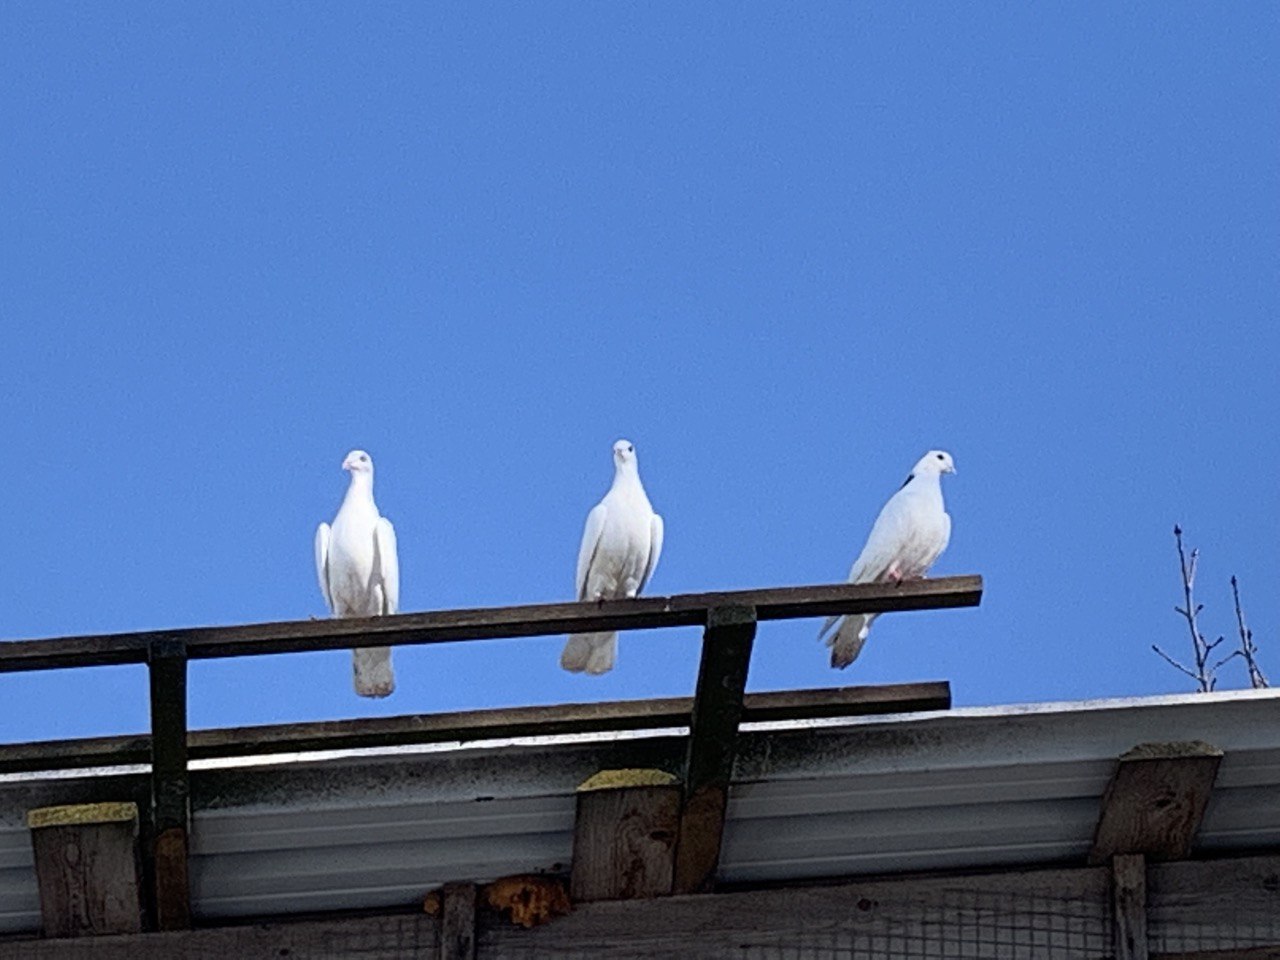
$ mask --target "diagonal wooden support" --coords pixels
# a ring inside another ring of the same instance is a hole
[[[153,642],[149,654],[151,717],[151,873],[156,926],[161,930],[178,930],[190,927],[190,895],[188,866],[189,794],[187,731],[187,651],[182,640],[168,639]]]
[[[708,613],[692,716],[684,788],[684,800],[677,841],[673,893],[707,892],[713,885],[721,850],[728,790],[735,756],[738,728],[743,712],[744,693],[756,628],[756,610],[749,606],[714,607]]]
[[[1091,864],[1105,863],[1117,854],[1142,854],[1153,861],[1186,859],[1204,814],[1223,752],[1205,742],[1189,742],[1140,744],[1122,755],[1104,796],[1089,860]]]

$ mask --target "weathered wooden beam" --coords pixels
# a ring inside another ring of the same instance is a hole
[[[187,662],[185,646],[181,640],[166,639],[153,642],[149,663],[151,718],[151,870],[156,926],[162,930],[184,929],[190,925],[190,892],[188,858],[190,807],[187,743]]]
[[[509,916],[482,910],[476,932],[477,958],[586,956],[641,958],[770,955],[798,944],[816,956],[829,955],[954,957],[986,946],[992,954],[1020,956],[1104,954],[1111,912],[1110,868],[981,871],[822,882],[694,896],[586,903],[550,922],[513,923]],[[219,957],[237,960],[278,960],[282,957],[334,960],[357,955],[381,960],[438,956],[439,916],[420,912],[272,920],[175,932],[56,941],[0,939],[0,960],[170,960],[175,957]],[[1257,938],[1280,914],[1280,856],[1148,865],[1149,932],[1153,943],[1194,937],[1201,942],[1232,942],[1244,930]],[[1152,960],[1280,960],[1280,943],[1238,949],[1155,953]],[[1034,945],[1022,951],[1008,940],[1020,927],[1024,925]],[[982,910],[957,904],[991,904]]]
[[[646,898],[669,894],[672,889],[676,838],[679,826],[682,790],[676,777],[662,770],[604,770],[590,778],[578,788],[570,885],[570,895],[575,902]]]
[[[422,913],[403,913],[386,916],[340,916],[294,920],[280,920],[179,931],[60,940],[0,940],[0,960],[211,960],[351,960],[354,956],[362,960],[437,960],[439,919]]]
[[[190,731],[187,750],[192,760],[308,751],[386,747],[443,742],[689,726],[694,698],[682,697],[442,713]],[[870,715],[948,709],[951,703],[950,684],[941,681],[750,693],[745,698],[742,723]],[[150,737],[145,735],[0,745],[0,774],[127,764],[145,764],[150,762]]]
[[[440,960],[476,960],[477,890],[475,883],[465,882],[446,883],[442,890],[442,904],[440,934]]]
[[[138,809],[134,803],[100,803],[39,808],[27,812],[27,823],[31,831],[44,937],[67,938],[91,935],[139,933],[142,929],[142,909],[138,841]]]
[[[714,883],[722,842],[727,800],[757,620],[754,608],[736,606],[713,609],[708,613],[692,716],[684,783],[684,798],[677,842],[673,893],[707,892]]]
[[[1240,929],[1273,929],[1275,918],[1280,917],[1280,855],[1207,860],[1189,860],[1149,864],[1147,873],[1148,925],[1153,943],[1157,947],[1166,942],[1182,944],[1193,934],[1200,943],[1231,942],[1231,934]],[[1273,944],[1254,942],[1259,946],[1280,946],[1280,935]]]
[[[1089,859],[1090,864],[1104,863],[1117,854],[1140,853],[1153,860],[1178,860],[1187,856],[1204,814],[1223,752],[1203,742],[1141,744],[1122,755],[1104,796]]]
[[[403,644],[423,644],[582,632],[657,628],[704,624],[711,608],[755,607],[759,621],[870,612],[887,612],[977,606],[983,590],[981,576],[965,576],[886,584],[838,584],[705,593],[579,603],[565,603],[439,611],[357,619],[331,619],[4,642],[0,644],[0,672],[7,672],[146,662],[151,645],[158,641],[179,640],[185,644],[190,659],[230,657]]]
[[[1113,944],[1116,960],[1148,960],[1148,947],[1146,897],[1146,861],[1142,854],[1119,854],[1112,859]]]

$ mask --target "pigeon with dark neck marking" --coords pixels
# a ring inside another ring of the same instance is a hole
[[[865,546],[853,565],[848,580],[852,583],[875,583],[922,579],[948,545],[952,522],[945,510],[940,482],[941,474],[956,472],[951,454],[934,449],[919,460],[903,485],[887,502],[876,519]],[[828,618],[819,634],[831,648],[831,665],[836,668],[846,668],[860,653],[876,613]],[[842,621],[833,634],[827,635],[838,621]]]

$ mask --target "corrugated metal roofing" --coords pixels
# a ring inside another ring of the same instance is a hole
[[[728,882],[761,881],[1073,861],[1089,849],[1103,791],[1119,754],[1140,742],[1200,739],[1224,749],[1225,756],[1199,839],[1203,851],[1251,850],[1280,844],[1280,694],[1263,691],[951,711],[849,720],[761,723],[744,730],[732,792],[720,875]],[[565,869],[571,857],[575,786],[602,767],[646,765],[677,769],[684,753],[679,731],[654,731],[647,735],[550,737],[477,745],[455,745],[285,758],[258,765],[227,761],[202,764],[193,774],[192,874],[195,909],[204,918],[404,906],[445,881]],[[0,930],[37,929],[38,901],[23,813],[30,807],[85,798],[107,799],[101,772],[58,781],[26,774],[0,778]],[[127,800],[145,791],[145,780],[136,774],[114,777],[110,790]]]

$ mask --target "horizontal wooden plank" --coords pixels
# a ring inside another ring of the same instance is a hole
[[[369,748],[445,742],[688,726],[694,699],[685,697],[526,707],[191,731],[188,740],[190,758],[203,759],[326,750]],[[944,681],[752,693],[746,696],[744,722],[772,721],[868,715],[950,708],[950,685]],[[139,735],[0,745],[0,773],[28,772],[150,762],[150,736]]]
[[[1106,871],[1095,868],[946,877],[860,881],[625,901],[604,901],[576,905],[573,914],[529,931],[498,923],[482,923],[478,956],[483,960],[556,957],[560,960],[673,960],[696,957],[700,960],[740,960],[744,958],[814,960],[835,957],[960,957],[983,960],[1021,956],[1101,958],[1110,957]],[[1027,944],[1022,953],[1011,944]]]
[[[162,642],[181,642],[192,659],[216,658],[390,645],[423,644],[582,632],[704,625],[710,609],[729,606],[754,606],[759,621],[869,612],[884,612],[977,606],[984,588],[978,575],[886,584],[840,584],[759,589],[581,603],[564,603],[436,611],[374,618],[309,620],[222,627],[212,627],[36,640],[19,640],[0,643],[0,672],[9,672],[145,662],[150,645]]]
[[[569,914],[526,929],[494,911],[482,911],[476,948],[479,960],[553,957],[562,960],[632,960],[697,957],[703,960],[740,960],[744,957],[931,956],[997,960],[1014,956],[1111,958],[1108,869],[1068,868],[852,880],[691,896],[580,904]],[[417,914],[267,921],[173,933],[99,937],[80,941],[0,940],[0,960],[154,960],[179,956],[201,960],[360,957],[364,960],[437,959],[437,916]],[[1280,869],[1280,857],[1152,865],[1148,904],[1185,932],[1203,942],[1247,942],[1252,946],[1202,951],[1160,950],[1161,931],[1150,929],[1154,960],[1280,960],[1280,943],[1259,942],[1277,923],[1275,876]]]
[[[1150,865],[1148,875],[1148,931],[1153,954],[1183,952],[1188,943],[1229,944],[1239,935],[1243,945],[1280,946],[1280,856],[1258,856],[1206,861],[1183,861]]]
[[[358,916],[293,922],[281,921],[186,931],[69,939],[0,941],[0,960],[172,960],[179,957],[189,960],[346,960],[439,960],[438,919],[422,913],[401,915],[362,917]]]

